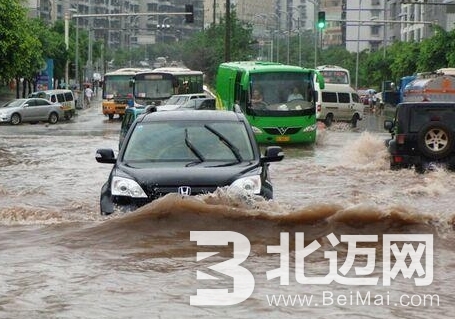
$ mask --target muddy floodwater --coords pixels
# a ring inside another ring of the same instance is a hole
[[[284,147],[285,160],[269,165],[274,186],[274,200],[268,201],[233,194],[224,189],[199,197],[183,197],[172,194],[128,214],[114,214],[108,217],[99,215],[99,193],[112,165],[98,164],[94,157],[96,149],[109,147],[117,151],[120,121],[107,121],[96,103],[91,109],[81,110],[73,120],[52,125],[44,124],[0,125],[0,318],[344,318],[453,318],[455,299],[454,173],[438,170],[418,175],[413,170],[390,171],[383,140],[389,135],[382,130],[382,118],[368,115],[355,130],[342,122],[318,131],[318,143],[313,147]],[[237,278],[235,273],[220,274],[215,265],[233,258],[235,244],[217,245],[215,241],[199,245],[195,239],[199,234],[216,234],[221,241],[237,234],[250,244],[241,267],[247,275]],[[204,290],[213,289],[202,299],[216,303],[239,297],[234,305],[198,305],[196,295],[202,296]],[[199,252],[220,252],[207,258],[196,258]]]

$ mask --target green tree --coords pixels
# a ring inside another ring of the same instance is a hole
[[[438,26],[433,26],[435,33],[433,37],[424,39],[419,45],[420,50],[419,55],[417,61],[417,72],[432,71],[438,69],[447,65],[447,51],[449,47],[449,42],[454,40],[450,38],[450,34],[443,29],[442,27]]]
[[[224,62],[225,50],[224,40],[226,28],[226,21],[222,20],[219,24],[212,24],[208,29],[194,34],[192,38],[184,43],[183,48],[184,55],[182,55],[182,61],[190,68],[203,71],[206,76],[206,82],[213,86],[218,65]],[[231,13],[231,49],[230,56],[233,61],[250,60],[254,55],[254,47],[251,45],[253,41],[251,25],[243,23],[237,19],[235,12]]]
[[[18,0],[0,0],[0,62],[0,77],[7,81],[11,79],[29,75],[34,70],[31,66],[41,63],[41,51],[42,47],[40,41],[34,37],[33,29],[26,15],[26,10]]]
[[[391,56],[389,66],[391,76],[390,79],[397,80],[401,77],[411,75],[415,73],[417,69],[417,61],[419,53],[419,44],[415,42],[407,42],[395,41],[391,46],[387,48],[387,55]]]

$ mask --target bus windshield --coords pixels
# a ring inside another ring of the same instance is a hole
[[[137,98],[150,99],[167,99],[174,94],[174,89],[172,77],[165,77],[160,74],[148,74],[145,76],[136,76],[135,83],[135,95]]]
[[[262,116],[269,113],[275,116],[294,116],[298,113],[302,113],[306,110],[314,110],[313,95],[314,90],[311,73],[281,72],[272,72],[268,73],[251,73],[251,100],[249,105],[252,110],[260,111]]]
[[[323,76],[326,84],[350,84],[348,72],[343,70],[320,70],[320,72]]]
[[[185,68],[173,67],[166,68],[160,68],[150,71],[137,73],[134,77],[134,96],[140,103],[151,104],[149,103],[161,104],[175,94],[202,93],[203,91],[203,73],[200,71],[196,71]]]
[[[130,80],[132,77],[132,75],[108,75],[110,76],[105,75],[104,82],[103,94],[103,98],[124,97],[132,93],[132,89],[130,86]]]

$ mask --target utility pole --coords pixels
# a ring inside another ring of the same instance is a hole
[[[213,0],[213,25],[217,24],[216,23],[216,0]]]
[[[231,24],[230,5],[230,0],[226,0],[226,17],[225,36],[225,62],[229,62],[231,59],[230,44],[231,46]]]

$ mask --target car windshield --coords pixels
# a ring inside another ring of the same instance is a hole
[[[199,121],[185,121],[139,123],[135,126],[134,130],[127,144],[123,158],[123,162],[184,162],[188,165],[193,165],[204,162],[225,162],[233,164],[244,161],[250,161],[254,159],[253,149],[245,126],[242,122],[222,121],[213,122]]]
[[[188,101],[189,97],[187,96],[183,96],[175,95],[171,97],[170,97],[165,104],[168,105],[181,105]]]
[[[3,105],[2,104],[2,108],[15,107],[17,107],[21,105],[25,100],[23,99],[18,99],[10,101]]]

